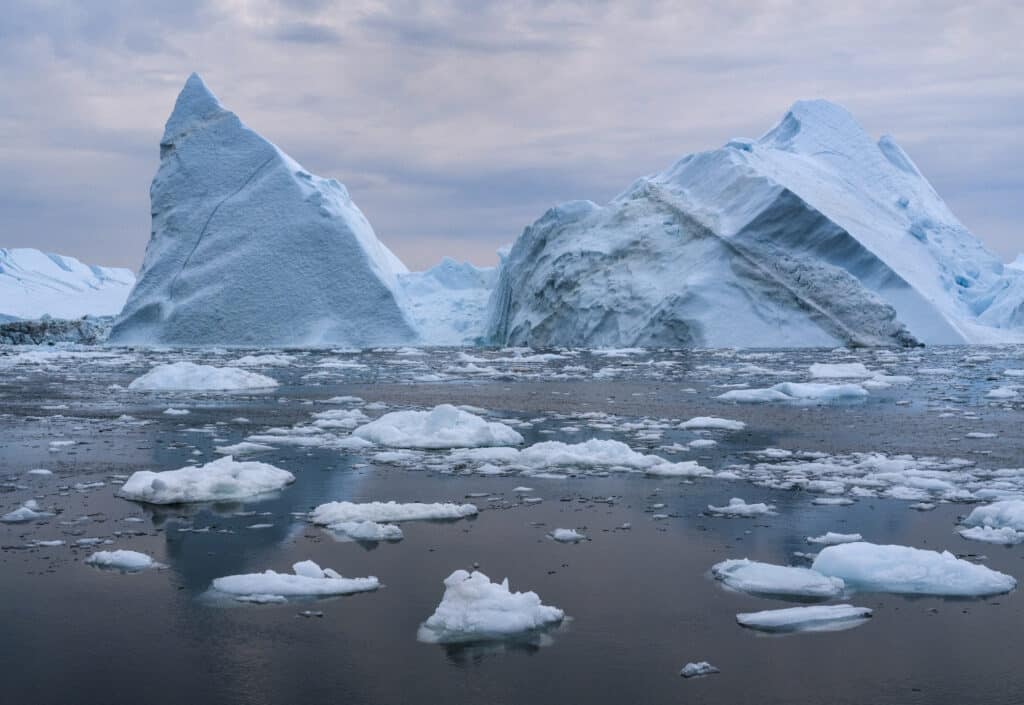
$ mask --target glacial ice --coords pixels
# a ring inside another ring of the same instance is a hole
[[[956,557],[947,551],[939,552],[898,545],[879,545],[863,542],[857,542],[826,547],[818,555],[811,566],[815,571],[843,580],[848,588],[861,591],[950,596],[984,596],[1008,592],[1016,587],[1016,580],[1010,576]]]
[[[896,345],[1007,342],[1024,339],[1024,272],[1004,266],[953,215],[907,155],[888,136],[874,142],[843,107],[819,100],[796,102],[777,125],[758,140],[734,140],[718,150],[688,155],[664,172],[641,179],[606,206],[575,200],[552,208],[522,233],[506,258],[489,305],[487,338],[498,344],[543,346],[796,347],[848,345]]]
[[[680,671],[680,676],[687,679],[700,676],[720,673],[720,669],[705,661],[687,663]]]
[[[388,413],[375,420],[355,429],[353,435],[368,441],[391,447],[439,449],[515,445],[523,442],[523,437],[516,431],[503,423],[487,421],[476,415],[448,404],[442,404],[429,411],[401,411]]]
[[[479,571],[457,570],[444,580],[445,592],[436,610],[418,629],[418,640],[429,643],[451,643],[498,640],[526,633],[561,622],[565,615],[561,609],[543,604],[535,592],[511,592],[507,578],[500,583],[495,583]]]
[[[111,334],[110,341],[120,344],[245,345],[309,345],[334,344],[362,346],[411,342],[417,338],[396,279],[406,268],[378,239],[342,184],[311,174],[274,145],[243,124],[237,116],[224,108],[198,75],[192,73],[178,97],[160,143],[160,165],[151,188],[152,234],[138,279]]]
[[[750,518],[760,516],[775,514],[775,505],[771,505],[764,503],[748,503],[744,500],[740,498],[731,498],[726,506],[716,506],[708,505],[708,512],[717,516],[730,517]]]
[[[694,417],[680,424],[679,428],[686,430],[715,430],[740,431],[746,428],[746,423],[734,420],[716,417]]]
[[[272,378],[256,373],[232,367],[217,367],[184,361],[181,361],[157,366],[128,384],[128,389],[148,391],[237,391],[255,389],[266,389],[278,386],[278,382]]]
[[[85,316],[113,316],[120,312],[135,281],[135,275],[128,269],[87,265],[72,257],[43,252],[29,248],[0,249],[0,321],[15,319],[39,319],[46,316],[56,319],[73,319]]]
[[[730,559],[712,566],[712,575],[732,589],[757,595],[796,598],[828,599],[838,596],[844,591],[844,582],[841,578],[827,576],[816,570],[798,567],[782,566],[752,561],[748,559]]]
[[[168,504],[238,500],[279,490],[296,479],[291,473],[266,463],[236,461],[229,455],[198,467],[190,466],[163,472],[139,471],[132,474],[119,489],[117,494],[126,499],[155,504]]]
[[[872,609],[854,606],[847,604],[837,605],[814,605],[762,611],[751,613],[741,613],[736,615],[737,622],[744,627],[766,632],[837,631],[859,626],[872,616]]]

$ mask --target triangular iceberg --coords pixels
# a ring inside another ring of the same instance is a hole
[[[947,344],[1008,341],[1024,339],[1024,272],[1006,267],[958,221],[910,159],[889,136],[874,142],[844,108],[826,101],[800,101],[760,140],[734,140],[718,150],[686,156],[665,172],[642,179],[604,207],[582,200],[555,207],[523,232],[505,262],[490,304],[487,337],[501,345],[672,346],[794,346]]]
[[[180,94],[161,140],[159,169],[151,186],[152,232],[139,278],[111,335],[112,343],[206,345],[358,345],[399,344],[416,340],[416,332],[407,315],[395,277],[406,269],[378,238],[341,183],[311,174],[274,145],[243,124],[236,115],[223,107],[197,74],[191,74]]]

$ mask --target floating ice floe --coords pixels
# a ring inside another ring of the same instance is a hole
[[[745,422],[717,417],[695,417],[679,424],[679,428],[686,430],[715,430],[738,431],[744,430],[747,427]]]
[[[858,533],[844,534],[842,533],[828,532],[822,535],[807,538],[807,542],[812,544],[829,545],[836,545],[846,543],[860,542],[864,538]]]
[[[1007,400],[1016,399],[1018,396],[1018,388],[1011,386],[1002,386],[993,389],[986,393],[986,399]]]
[[[127,388],[134,390],[197,391],[234,391],[272,388],[278,386],[278,382],[272,378],[256,373],[232,367],[217,367],[182,361],[157,366],[130,383]]]
[[[94,553],[87,558],[85,562],[94,566],[105,569],[118,570],[124,572],[136,572],[151,568],[163,567],[149,555],[136,551],[120,549],[112,551],[101,551]]]
[[[854,453],[846,455],[786,451],[768,449],[749,453],[756,459],[764,461],[748,465],[729,466],[725,470],[760,487],[784,490],[798,489],[828,497],[880,497],[919,502],[945,501],[962,502],[989,501],[1024,494],[1024,469],[986,469],[975,467],[973,462],[960,458],[915,457],[910,455],[888,455],[880,453]]]
[[[548,535],[555,541],[565,543],[576,543],[587,539],[586,535],[583,534],[574,529],[556,528]]]
[[[705,661],[687,663],[680,671],[680,676],[688,679],[690,678],[720,673],[720,669]]]
[[[254,442],[244,441],[232,445],[215,447],[215,452],[219,454],[226,455],[236,456],[273,450],[273,446]]]
[[[42,468],[30,469],[26,474],[36,476],[49,476],[54,474],[51,470]]]
[[[615,469],[644,472],[651,475],[671,477],[694,477],[711,475],[712,471],[694,461],[672,462],[655,455],[647,455],[634,451],[627,445],[619,441],[603,439],[591,439],[584,442],[573,444],[556,441],[541,442],[520,450],[513,448],[474,449],[458,450],[450,454],[449,461],[507,466],[509,470],[517,470],[527,475],[546,473],[560,467]]]
[[[502,423],[492,422],[448,404],[443,404],[429,411],[405,411],[391,412],[354,430],[353,435],[372,442],[391,447],[437,449],[516,445],[523,442],[523,437],[512,428]]]
[[[727,401],[751,403],[802,401],[819,401],[823,402],[856,400],[866,398],[869,392],[862,386],[857,384],[839,384],[783,382],[769,388],[753,389],[735,389],[721,394],[716,398]]]
[[[748,518],[759,516],[775,514],[775,505],[771,505],[764,503],[751,503],[749,504],[740,498],[732,498],[726,506],[716,506],[708,505],[708,512],[719,516]]]
[[[394,524],[379,523],[372,521],[344,521],[329,524],[330,530],[347,538],[357,541],[399,541],[403,539],[404,535],[401,528]]]
[[[497,640],[524,634],[562,622],[565,616],[561,609],[543,604],[535,592],[510,592],[508,578],[496,584],[480,571],[457,570],[444,580],[445,592],[436,610],[418,629],[418,640],[429,643],[452,643]]]
[[[472,504],[434,503],[398,503],[393,501],[356,503],[344,501],[336,501],[319,505],[310,514],[310,521],[315,524],[331,528],[353,522],[375,522],[379,523],[427,520],[454,520],[476,515],[479,509]]]
[[[815,363],[810,366],[809,370],[812,378],[818,379],[822,378],[829,379],[867,379],[875,376],[876,372],[870,370],[862,363]]]
[[[838,605],[818,605],[761,611],[753,613],[741,613],[736,615],[737,622],[744,627],[766,632],[833,631],[849,629],[865,623],[872,615],[872,609],[844,604]]]
[[[376,590],[380,587],[380,581],[374,576],[347,579],[328,567],[324,569],[310,559],[293,564],[293,574],[280,573],[270,570],[260,573],[235,575],[218,578],[213,581],[212,588],[216,592],[231,596],[238,600],[254,602],[279,602],[286,598],[343,595]],[[272,599],[258,599],[266,597]]]
[[[181,416],[190,414],[190,411],[188,409],[184,409],[171,407],[163,411],[163,415],[176,416]]]
[[[976,507],[961,523],[967,528],[959,530],[960,535],[967,539],[999,544],[1010,545],[1024,542],[1024,499],[998,501],[988,505]]]
[[[861,591],[950,596],[983,596],[1008,592],[1016,586],[1016,580],[1010,576],[956,557],[947,551],[942,553],[898,545],[879,545],[862,542],[825,547],[815,559],[812,568],[820,573],[844,580],[848,588]]]
[[[0,516],[0,522],[7,523],[25,523],[39,519],[54,516],[49,512],[43,511],[35,500],[29,500],[20,507],[12,511]]]
[[[828,576],[812,569],[777,565],[752,561],[748,559],[730,559],[712,566],[712,575],[732,589],[757,595],[797,598],[830,599],[839,596],[844,590],[844,581],[840,578]]]
[[[269,464],[251,461],[235,461],[232,456],[227,456],[201,466],[161,472],[141,471],[132,474],[116,493],[123,498],[155,504],[166,504],[238,500],[279,490],[296,479],[291,473]]]

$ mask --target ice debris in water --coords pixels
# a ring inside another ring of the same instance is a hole
[[[507,578],[500,583],[494,583],[484,574],[478,571],[457,570],[444,580],[445,592],[436,610],[418,629],[418,640],[430,643],[451,643],[496,640],[515,636],[561,622],[565,615],[561,609],[543,604],[535,592],[510,592]]]
[[[650,475],[663,476],[693,477],[711,475],[712,471],[694,461],[672,462],[658,456],[639,453],[620,441],[604,439],[591,439],[584,442],[573,444],[555,441],[537,443],[521,450],[515,448],[467,449],[453,451],[449,457],[450,461],[489,464],[520,470],[527,475],[551,471],[557,468],[568,467],[619,469],[643,472]]]
[[[806,383],[784,382],[768,388],[754,389],[734,389],[717,396],[720,400],[747,403],[784,402],[800,401],[807,402],[821,402],[859,400],[867,397],[869,393],[863,386],[855,384],[842,384],[836,385],[820,383]]]
[[[1010,576],[956,557],[947,551],[942,553],[898,545],[879,545],[862,542],[825,547],[815,559],[812,568],[822,574],[842,579],[849,588],[860,591],[951,596],[984,596],[1008,592],[1016,587],[1016,580]]]
[[[732,589],[757,595],[802,598],[828,599],[841,595],[845,587],[843,579],[828,576],[812,569],[798,567],[782,566],[752,561],[748,559],[730,559],[712,566],[712,575]]]
[[[959,530],[960,535],[966,539],[1008,545],[1018,544],[1024,542],[1024,500],[1015,499],[999,501],[988,505],[975,507],[962,523],[966,528]]]
[[[152,557],[144,553],[130,550],[119,549],[112,551],[101,551],[94,553],[87,558],[85,562],[100,568],[118,570],[125,572],[135,572],[151,568],[162,567],[160,563],[156,562]]]
[[[680,424],[679,428],[686,430],[715,430],[740,431],[746,428],[746,422],[717,417],[694,417]]]
[[[812,544],[831,545],[836,545],[844,543],[850,543],[862,541],[863,537],[858,533],[853,533],[847,534],[832,532],[826,532],[825,534],[818,536],[807,538],[807,542]]]
[[[190,466],[175,470],[159,472],[141,471],[133,473],[118,491],[118,495],[127,499],[156,504],[166,504],[238,500],[279,490],[296,479],[291,473],[269,464],[251,461],[245,462],[235,461],[232,456],[226,456],[202,466]]]
[[[751,518],[757,516],[770,515],[775,514],[775,505],[763,503],[748,503],[740,498],[732,498],[726,506],[718,506],[708,505],[708,511],[715,515],[728,517]]]
[[[272,599],[263,601],[281,601],[285,598],[294,597],[342,595],[375,590],[381,585],[375,576],[356,578],[346,578],[329,568],[322,568],[310,559],[293,564],[293,574],[280,573],[270,570],[260,573],[233,575],[215,579],[211,585],[214,591],[247,601],[262,601],[251,599],[255,597],[268,596]]]
[[[0,522],[7,523],[24,523],[47,517],[53,516],[52,513],[41,510],[38,503],[34,500],[29,500],[20,507],[12,511],[0,516]]]
[[[231,391],[272,388],[278,386],[278,381],[263,375],[232,367],[217,367],[182,361],[157,366],[131,382],[127,387],[132,390],[201,391]]]
[[[680,676],[687,679],[700,676],[720,673],[720,669],[705,661],[687,663],[680,671]]]
[[[401,411],[388,413],[373,421],[355,429],[353,435],[378,444],[392,447],[438,449],[515,445],[523,442],[523,437],[512,428],[502,423],[488,421],[476,415],[448,404],[442,404],[429,411]]]
[[[398,541],[403,539],[404,535],[401,528],[394,524],[380,523],[372,521],[343,521],[330,524],[329,529],[334,532],[356,541]]]
[[[454,520],[476,515],[479,509],[472,504],[434,503],[398,503],[393,501],[356,503],[345,501],[336,501],[319,505],[310,514],[310,521],[315,524],[331,528],[353,522],[396,522],[426,520]]]
[[[580,541],[586,540],[587,537],[583,534],[574,529],[556,528],[549,534],[552,539],[558,542],[567,543],[576,543]]]
[[[859,626],[872,616],[872,609],[846,604],[839,605],[816,605],[761,611],[753,613],[741,613],[736,615],[737,622],[744,627],[767,632],[830,631],[837,631]]]

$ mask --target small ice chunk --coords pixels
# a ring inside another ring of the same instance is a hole
[[[7,523],[23,523],[46,517],[53,516],[50,512],[38,511],[38,505],[32,506],[28,503],[0,517],[0,522]]]
[[[181,416],[190,414],[190,411],[187,409],[177,408],[171,407],[164,410],[163,414],[173,416]]]
[[[569,543],[574,543],[585,540],[587,537],[574,529],[557,528],[549,534],[552,539],[558,542]]]
[[[775,514],[775,505],[763,503],[751,503],[749,504],[740,498],[731,498],[727,506],[718,506],[708,505],[708,511],[718,516],[748,518],[759,516]]]
[[[872,609],[853,606],[848,604],[807,606],[761,611],[753,613],[741,613],[736,615],[737,622],[744,627],[767,632],[830,631],[837,631],[859,626],[872,616]]]
[[[1008,545],[1018,544],[1024,542],[1024,500],[1016,499],[995,502],[991,504],[977,507],[962,521],[963,525],[968,528],[960,530],[960,535],[966,539]]]
[[[39,476],[49,476],[53,474],[52,470],[41,468],[35,468],[37,469],[32,469],[26,472],[28,475]]]
[[[745,422],[716,417],[695,417],[680,424],[679,428],[686,430],[716,430],[739,431],[743,430],[747,427]]]
[[[296,479],[291,473],[266,463],[234,461],[232,456],[226,456],[202,466],[189,466],[176,470],[159,472],[141,471],[133,473],[117,492],[118,496],[137,501],[158,504],[237,500],[279,490]]]
[[[152,557],[144,553],[130,550],[121,549],[112,551],[101,551],[94,553],[87,558],[85,562],[100,568],[118,570],[125,572],[135,572],[151,568],[162,567]]]
[[[418,629],[418,640],[430,643],[451,643],[496,640],[515,636],[561,622],[565,615],[561,609],[543,604],[535,592],[510,592],[507,577],[502,583],[495,583],[479,571],[456,570],[444,581],[445,592],[436,610]]]
[[[688,679],[690,678],[720,673],[720,669],[705,661],[687,663],[680,671],[680,676]]]
[[[807,543],[826,545],[836,545],[846,543],[850,543],[862,541],[863,537],[858,533],[847,534],[831,532],[828,532],[822,535],[807,538]]]
[[[1010,576],[956,557],[947,551],[942,553],[898,545],[879,545],[863,542],[858,542],[826,547],[821,551],[811,567],[825,575],[842,579],[851,588],[863,591],[954,596],[983,596],[1008,592],[1016,586],[1016,580]]]
[[[765,389],[735,389],[718,396],[720,400],[748,403],[758,403],[778,401],[837,401],[862,399],[868,396],[868,391],[858,384],[837,384],[784,382]]]
[[[845,587],[842,579],[825,575],[818,571],[806,568],[774,565],[742,559],[730,559],[712,566],[712,574],[730,588],[740,591],[758,595],[785,597],[801,597],[827,599],[840,595]]]

